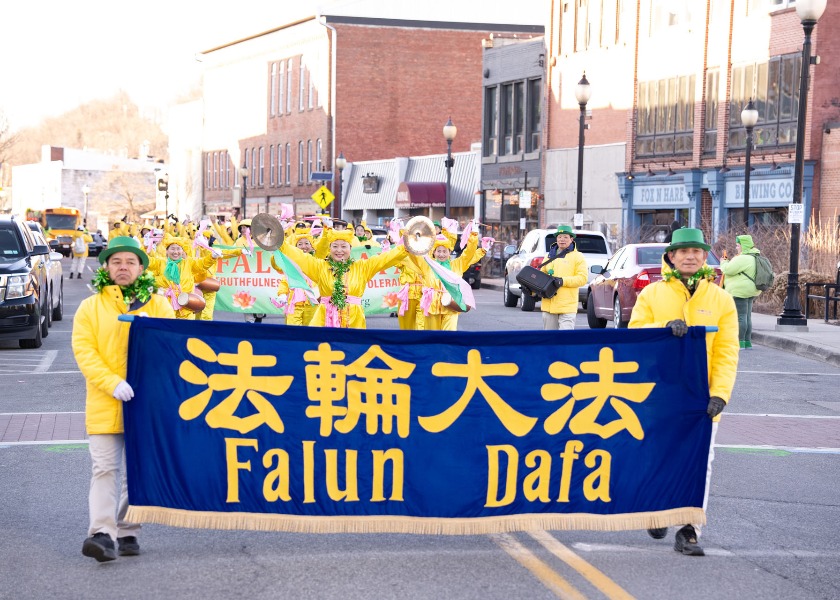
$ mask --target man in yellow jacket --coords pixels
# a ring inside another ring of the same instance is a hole
[[[93,241],[92,236],[86,231],[84,227],[79,226],[72,236],[73,240],[71,247],[72,260],[70,270],[70,279],[73,279],[74,275],[79,279],[83,278],[83,273],[86,260],[89,254],[89,250],[88,243]]]
[[[575,233],[569,225],[558,225],[556,232],[556,242],[552,245],[548,258],[552,260],[540,268],[542,271],[555,278],[560,286],[555,295],[541,300],[541,308],[543,316],[543,330],[574,330],[579,300],[579,288],[588,282],[586,261],[582,254],[576,250],[576,246],[574,241]]]
[[[119,495],[118,486],[124,455],[123,403],[131,400],[135,393],[126,381],[128,339],[130,323],[118,321],[120,315],[127,314],[174,319],[173,309],[164,297],[155,294],[154,277],[145,271],[149,260],[138,240],[127,236],[111,238],[107,248],[98,256],[101,265],[92,282],[98,293],[84,300],[75,314],[72,335],[72,348],[81,372],[86,380],[86,422],[92,466],[92,475],[89,496],[90,523],[88,537],[83,544],[82,553],[101,562],[114,560],[116,556],[114,540],[118,543],[119,555],[126,556],[140,554],[136,536],[141,525],[125,522],[128,500],[124,470]]]
[[[714,283],[715,271],[705,264],[710,246],[704,242],[702,230],[683,228],[675,231],[663,257],[662,275],[663,279],[644,288],[636,301],[629,324],[629,328],[654,327],[668,327],[676,337],[685,336],[688,326],[714,326],[718,331],[706,333],[707,360],[710,396],[707,413],[713,420],[710,451],[707,465],[706,484],[703,506],[705,511],[708,498],[712,462],[714,457],[714,442],[720,414],[730,399],[736,376],[739,352],[737,311],[732,297]],[[703,556],[704,552],[698,543],[700,525],[686,525],[677,531],[674,548],[683,555]],[[667,528],[648,529],[649,534],[657,540],[667,536]]]

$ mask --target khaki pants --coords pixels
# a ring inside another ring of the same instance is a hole
[[[555,313],[543,312],[543,330],[574,330],[575,326],[576,313]]]
[[[71,273],[75,273],[81,276],[84,270],[86,259],[85,255],[79,256],[74,255],[72,259],[70,271]]]
[[[137,536],[141,524],[126,523],[125,518],[128,507],[128,497],[124,461],[124,434],[95,434],[89,436],[89,448],[92,464],[92,472],[89,495],[89,511],[90,515],[89,536],[101,532],[107,533],[114,541],[119,537]]]

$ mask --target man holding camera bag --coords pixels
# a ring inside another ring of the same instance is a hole
[[[579,300],[579,287],[587,284],[587,264],[582,254],[576,250],[574,239],[576,234],[569,225],[558,225],[556,232],[556,242],[550,247],[548,259],[539,270],[555,278],[559,288],[551,298],[541,298],[544,330],[574,330]]]

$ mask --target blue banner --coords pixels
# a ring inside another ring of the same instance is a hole
[[[135,318],[130,329],[128,378],[136,397],[125,405],[125,432],[131,520],[179,526],[325,532],[376,531],[471,534],[528,529],[637,529],[706,521],[702,508],[712,424],[705,411],[709,399],[704,328],[691,328],[685,338],[676,338],[666,329],[547,332],[416,332],[314,328]]]

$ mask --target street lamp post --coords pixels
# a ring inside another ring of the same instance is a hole
[[[753,129],[758,122],[759,114],[753,102],[751,98],[748,103],[741,112],[741,121],[746,130],[745,177],[743,218],[745,231],[749,230],[749,208],[750,186],[751,164],[751,151],[753,143]]]
[[[343,181],[342,177],[343,171],[348,162],[341,151],[335,161],[335,166],[338,170],[338,187],[336,197],[336,204],[334,212],[334,218],[339,219],[341,218],[343,186]]]
[[[240,220],[246,218],[246,211],[247,189],[247,180],[249,175],[249,171],[245,162],[243,165],[239,170],[239,173],[242,179],[242,187],[240,213]]]
[[[443,133],[444,137],[447,142],[447,157],[445,161],[446,173],[447,180],[446,183],[446,191],[444,216],[449,217],[451,201],[451,170],[455,162],[451,152],[452,142],[455,138],[457,133],[457,127],[452,123],[451,116],[443,128]]]
[[[804,151],[808,88],[810,67],[812,63],[811,50],[811,33],[825,10],[827,0],[798,0],[795,5],[804,30],[804,41],[802,51],[802,58],[796,140],[792,204],[801,204],[804,163]],[[777,319],[777,330],[783,330],[791,327],[807,328],[807,319],[801,311],[799,276],[798,272],[799,264],[800,223],[791,223],[791,241],[789,271],[787,289],[783,311]]]
[[[583,212],[582,201],[584,145],[585,139],[584,132],[586,128],[586,106],[591,94],[591,88],[584,71],[582,79],[578,83],[575,90],[575,96],[580,108],[579,127],[578,171],[577,172],[577,188],[576,211],[574,225],[576,229],[581,229],[583,224]]]
[[[168,186],[169,182],[169,177],[168,173],[163,173],[160,177],[158,188],[159,190],[164,192],[165,208],[165,213],[167,220],[168,218],[169,212],[168,208],[169,196]]]
[[[84,217],[85,227],[87,227],[88,211],[88,195],[91,190],[88,184],[84,184],[81,189],[84,197]]]

